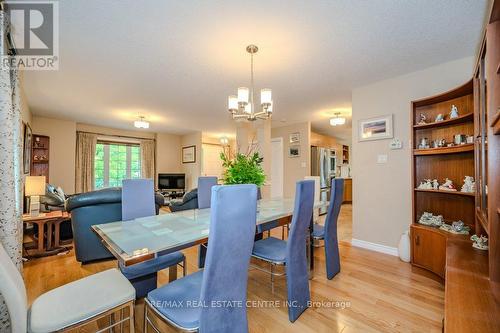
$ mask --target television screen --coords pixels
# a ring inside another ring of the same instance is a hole
[[[158,174],[158,189],[163,190],[184,190],[185,188],[185,174]]]

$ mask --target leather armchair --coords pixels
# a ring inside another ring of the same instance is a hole
[[[196,188],[185,194],[181,201],[174,201],[170,203],[169,207],[172,212],[180,211],[185,210],[194,209],[198,208],[198,193]]]
[[[76,259],[84,264],[95,260],[113,258],[113,256],[102,244],[96,235],[91,229],[92,225],[114,222],[122,220],[121,188],[115,187],[93,191],[72,196],[66,202],[66,210],[71,213],[72,217],[71,221],[73,233]],[[156,214],[159,214],[159,209],[164,203],[164,198],[159,194],[155,194],[155,202]]]

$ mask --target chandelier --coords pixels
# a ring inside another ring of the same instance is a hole
[[[245,49],[251,55],[251,88],[243,87],[238,88],[237,95],[232,95],[228,97],[228,109],[234,119],[245,119],[250,121],[254,121],[258,119],[262,119],[265,120],[270,118],[272,114],[273,108],[272,93],[271,89],[262,89],[260,99],[261,111],[257,112],[256,113],[254,99],[254,79],[253,56],[258,51],[258,47],[255,45],[250,45]]]
[[[335,117],[330,119],[330,124],[331,126],[344,125],[346,121],[347,120],[343,117],[340,117],[340,112],[336,112],[338,113],[335,113]]]

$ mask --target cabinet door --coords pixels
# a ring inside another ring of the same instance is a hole
[[[412,262],[413,264],[431,271],[443,278],[445,277],[446,243],[446,238],[438,232],[431,230],[425,230],[427,229],[412,226],[411,230],[413,255]]]

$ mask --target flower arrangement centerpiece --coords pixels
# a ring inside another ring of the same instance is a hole
[[[266,176],[262,167],[263,158],[252,148],[245,154],[238,152],[234,154],[224,152],[219,155],[221,159],[225,170],[223,174],[223,181],[225,185],[234,184],[254,184],[260,187],[265,183]]]

